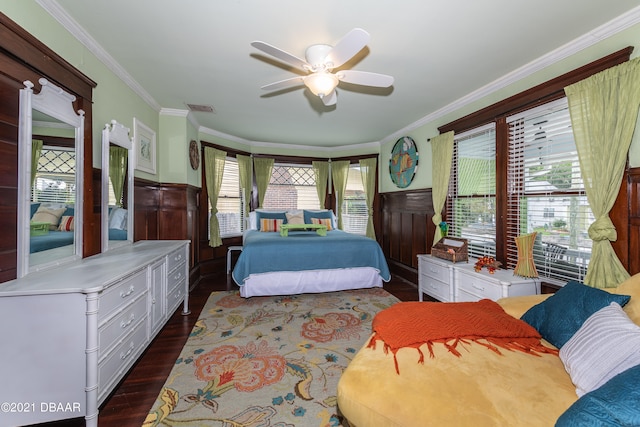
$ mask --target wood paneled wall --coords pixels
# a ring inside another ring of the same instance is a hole
[[[190,268],[193,275],[192,279],[197,279],[198,273],[199,256],[198,237],[200,233],[198,208],[200,189],[186,184],[161,184],[136,178],[134,184],[135,198],[134,196],[135,210],[134,240],[190,240]]]
[[[629,219],[629,223],[627,239],[628,245],[628,270],[630,274],[640,273],[640,168],[634,168],[629,171],[627,182],[628,182]]]
[[[430,253],[435,231],[435,226],[431,219],[434,214],[431,189],[406,191],[381,194],[381,230],[377,231],[380,235],[381,245],[392,273],[417,284],[417,254]]]

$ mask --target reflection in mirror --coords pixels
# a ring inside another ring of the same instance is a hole
[[[134,167],[135,163],[133,145],[133,141],[129,136],[129,129],[114,120],[106,125],[102,132],[102,252],[133,242],[133,231],[134,219],[133,212],[134,200]]]
[[[75,112],[73,106],[75,97],[45,80],[40,78],[41,91],[33,95],[33,84],[29,81],[24,82],[25,88],[20,91],[18,208],[17,277],[22,277],[31,272],[54,266],[82,257],[82,193],[83,175],[82,170],[84,123],[84,111]]]

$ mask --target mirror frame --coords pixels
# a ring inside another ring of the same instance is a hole
[[[135,153],[133,139],[129,137],[130,129],[114,120],[109,123],[107,123],[102,131],[102,183],[101,218],[102,252],[109,251],[109,173],[110,145],[113,144],[128,149],[127,169],[127,243],[132,244],[134,239],[134,183]]]
[[[49,268],[81,258],[83,253],[83,196],[84,122],[84,111],[80,109],[76,114],[73,104],[77,98],[44,78],[40,78],[41,91],[37,94],[33,93],[34,84],[28,80],[23,82],[25,88],[20,90],[19,128],[18,135],[18,166],[17,253],[17,278],[21,278],[31,272]],[[33,109],[41,112],[75,128],[76,183],[76,195],[74,205],[74,248],[73,255],[37,265],[32,267],[30,263],[30,223],[31,161],[33,129]]]

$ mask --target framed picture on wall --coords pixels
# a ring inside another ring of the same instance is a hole
[[[134,146],[136,154],[136,169],[147,173],[156,174],[156,158],[157,154],[156,149],[156,133],[150,128],[136,118],[134,116]]]

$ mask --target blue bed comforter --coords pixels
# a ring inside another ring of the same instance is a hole
[[[279,233],[250,230],[245,235],[243,248],[232,274],[233,279],[240,286],[250,275],[278,271],[294,271],[364,267],[372,267],[378,270],[382,280],[390,281],[390,273],[383,253],[378,243],[373,239],[336,230],[328,231],[326,236],[320,236],[314,231],[290,231],[288,237],[282,237]]]
[[[35,253],[60,247],[74,244],[74,231],[49,231],[48,234],[30,237],[30,253]]]

